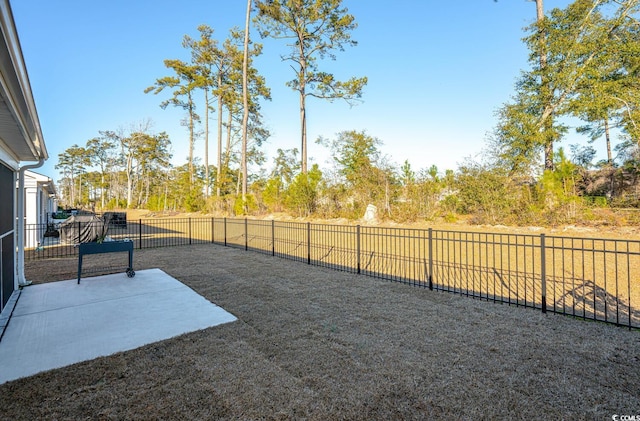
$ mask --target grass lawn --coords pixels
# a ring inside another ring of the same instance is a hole
[[[135,251],[134,269],[160,268],[237,317],[238,321],[124,352],[0,385],[0,418],[5,419],[270,419],[508,419],[611,419],[611,415],[640,413],[640,332],[594,322],[590,322],[393,283],[216,245],[199,245]],[[27,262],[27,278],[37,283],[76,278],[77,258]],[[104,259],[86,263],[85,267],[106,265]]]

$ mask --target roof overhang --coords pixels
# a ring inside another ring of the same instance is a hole
[[[10,5],[8,0],[0,0],[0,123],[0,149],[4,150],[5,157],[12,157],[14,162],[29,161],[40,161],[48,158],[31,88]]]
[[[51,178],[45,175],[40,174],[30,170],[26,170],[24,174],[25,180],[25,188],[31,185],[35,186],[39,186],[43,191],[49,195],[55,195],[56,191],[55,184]]]

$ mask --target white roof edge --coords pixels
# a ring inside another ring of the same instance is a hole
[[[35,172],[31,170],[26,170],[24,173],[26,178],[31,178],[37,183],[41,185],[46,185],[46,190],[51,194],[56,194],[56,190],[55,183],[51,177]]]
[[[39,182],[47,182],[52,179],[51,178],[47,176],[40,173],[35,172],[31,170],[26,170],[24,175],[32,178]]]
[[[10,78],[3,78],[4,87],[9,97],[10,105],[26,141],[33,153],[33,160],[48,159],[48,154],[44,141],[30,83],[15,24],[9,0],[0,0],[0,26],[4,40],[0,48],[6,48],[11,60],[12,68],[2,70],[12,72],[18,85],[13,84]]]

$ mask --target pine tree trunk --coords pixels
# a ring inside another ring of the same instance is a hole
[[[539,63],[542,76],[541,85],[541,95],[543,99],[543,107],[549,106],[552,100],[552,95],[550,91],[548,78],[545,74],[545,70],[547,66],[546,45],[546,33],[539,27],[540,50]],[[553,112],[545,120],[542,125],[544,144],[544,169],[552,171],[554,169],[553,156],[553,146],[554,142],[553,135]],[[536,0],[536,9],[537,23],[540,25],[545,18],[543,0]]]
[[[127,179],[127,208],[132,208],[132,180],[130,176],[128,174]]]
[[[209,118],[208,116],[209,112],[209,108],[208,89],[205,89],[205,155],[204,159],[205,163],[205,197],[208,198],[210,190],[209,179],[209,150],[208,152],[209,144]]]
[[[304,89],[303,87],[300,96],[300,110],[301,132],[301,170],[303,174],[307,174],[307,143],[306,120],[306,110]]]
[[[242,195],[243,205],[246,209],[247,177],[247,148],[248,136],[247,135],[249,110],[248,103],[248,79],[247,75],[248,69],[248,56],[249,38],[250,20],[251,6],[252,0],[247,0],[247,6],[244,42],[243,71],[243,81],[242,85],[243,101],[242,143],[242,154],[241,158],[242,164]]]
[[[610,134],[608,119],[609,118],[605,118],[604,122],[605,136],[607,155],[607,161],[608,165],[612,165],[613,162],[612,157],[611,145]]]
[[[188,97],[189,105],[189,162],[190,188],[193,187],[194,181],[193,153],[195,140],[194,137],[194,124],[195,124],[193,116],[194,114],[193,104],[190,92]]]
[[[546,141],[544,148],[544,158],[545,162],[544,167],[545,170],[553,171],[554,169],[553,156],[553,139],[547,136]],[[549,129],[548,125],[545,130]]]
[[[82,201],[82,173],[79,173],[78,178],[78,203],[81,203]]]
[[[126,173],[127,177],[127,208],[131,208],[132,202],[132,186],[133,182],[132,177],[132,159],[129,155],[129,157],[127,157],[127,169]]]
[[[222,94],[223,93],[219,92],[218,97],[218,158],[217,179],[216,186],[217,184],[216,194],[219,198],[221,194],[222,156],[222,119],[223,115],[222,108]],[[218,80],[218,86],[219,88],[222,82],[222,77],[219,73]]]
[[[102,168],[101,171],[101,209],[104,210],[105,206],[105,179],[104,168]]]
[[[73,168],[72,168],[70,172],[71,176],[70,177],[70,181],[71,203],[71,207],[74,207],[75,205],[75,180]]]
[[[303,43],[300,42],[300,69],[298,77],[299,79],[300,105],[301,142],[301,170],[303,174],[307,174],[307,158],[308,160],[307,145],[306,104],[306,60],[303,48]]]
[[[233,112],[229,106],[227,120],[228,118],[227,134],[226,143],[224,153],[224,159],[221,165],[222,169],[221,181],[227,181],[227,175],[231,174],[229,166],[230,166],[231,152],[231,146],[232,126]]]

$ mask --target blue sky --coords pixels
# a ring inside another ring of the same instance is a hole
[[[476,157],[485,145],[486,134],[495,126],[495,111],[509,99],[520,71],[527,68],[527,51],[521,40],[524,35],[523,28],[535,20],[535,3],[524,0],[470,0],[464,1],[408,0],[382,1],[344,0],[344,4],[355,17],[359,26],[352,35],[359,45],[338,54],[338,61],[321,64],[320,68],[334,72],[337,77],[368,76],[369,82],[364,91],[363,103],[354,107],[338,101],[330,103],[310,98],[307,108],[310,161],[328,169],[329,151],[313,142],[320,136],[330,139],[343,130],[364,131],[382,141],[381,151],[391,162],[399,164],[408,159],[415,171],[435,165],[441,170],[454,169],[468,157]],[[188,132],[179,122],[185,117],[182,110],[158,107],[166,95],[144,94],[144,90],[158,78],[169,74],[162,61],[169,58],[188,59],[188,53],[181,45],[183,35],[198,36],[197,25],[207,24],[215,30],[214,36],[223,42],[232,26],[243,26],[246,0],[13,0],[12,7],[50,160],[39,171],[57,180],[59,176],[54,168],[59,153],[74,144],[83,145],[101,130],[118,130],[151,118],[154,132],[166,131],[171,137],[175,165],[186,163]],[[273,135],[263,147],[270,159],[265,166],[268,170],[277,149],[300,148],[298,96],[284,84],[294,76],[289,64],[279,59],[286,50],[284,43],[274,40],[261,40],[254,30],[252,40],[264,43],[264,52],[254,63],[272,90],[272,101],[262,104],[264,122]],[[568,0],[546,0],[544,8],[566,7]],[[195,156],[204,157],[204,141],[198,140],[195,147]],[[214,143],[210,147],[210,162],[216,162]],[[209,125],[216,125],[214,114]]]

